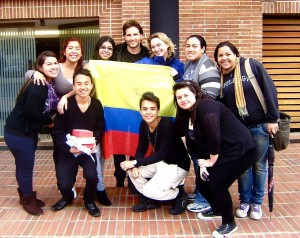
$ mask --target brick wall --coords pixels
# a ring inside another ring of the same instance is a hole
[[[292,0],[288,1],[278,0],[200,0],[179,0],[180,39],[179,43],[180,57],[183,61],[184,57],[183,49],[186,38],[192,34],[200,34],[206,38],[208,45],[208,53],[211,57],[215,47],[220,41],[229,40],[236,44],[242,54],[260,59],[262,58],[262,13],[300,13],[300,1]],[[75,0],[71,1],[67,0],[29,0],[25,1],[19,0],[1,0],[0,16],[0,20],[54,18],[99,17],[99,21],[100,35],[110,35],[115,39],[117,43],[122,42],[122,24],[129,19],[134,19],[138,20],[145,30],[145,37],[149,36],[150,29],[149,9],[149,5],[148,1],[140,0]]]
[[[261,56],[262,21],[261,10],[261,1],[243,0],[233,0],[229,1],[225,0],[213,1],[209,0],[199,1],[190,1],[180,0],[180,45],[183,46],[186,38],[191,34],[200,34],[206,39],[208,46],[207,52],[211,56],[216,45],[222,41],[228,40],[237,45],[241,52],[252,55],[257,57]]]

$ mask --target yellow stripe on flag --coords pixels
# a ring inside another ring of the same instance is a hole
[[[175,108],[173,102],[173,96],[172,87],[174,83],[173,79],[170,74],[170,68],[166,66],[150,65],[120,62],[97,60],[89,60],[89,68],[94,78],[97,98],[102,102],[103,106],[109,107],[129,109],[139,111],[139,99],[144,92],[151,91],[160,99],[161,106],[160,115],[163,116],[175,117]]]

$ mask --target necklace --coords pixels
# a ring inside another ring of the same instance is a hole
[[[148,134],[148,138],[149,142],[152,146],[153,150],[153,155],[155,152],[156,142],[157,136],[158,126],[155,130],[154,143],[154,145],[152,145],[150,138],[150,129],[148,126],[148,132],[147,130]]]

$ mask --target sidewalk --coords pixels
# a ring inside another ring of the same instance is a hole
[[[91,217],[84,208],[82,199],[84,182],[81,169],[77,178],[76,189],[79,196],[72,205],[58,212],[52,212],[50,208],[60,197],[56,184],[51,146],[49,148],[37,150],[34,174],[34,186],[38,193],[38,197],[46,203],[45,214],[39,217],[29,215],[20,207],[16,187],[14,159],[9,151],[2,148],[1,152],[0,175],[0,237],[116,237],[160,237],[164,238],[209,237],[214,228],[220,225],[221,220],[205,221],[198,220],[195,214],[187,211],[178,216],[169,215],[170,203],[165,202],[161,208],[141,213],[132,213],[131,206],[137,202],[137,197],[130,194],[126,188],[115,188],[115,180],[113,176],[114,167],[112,159],[107,160],[105,166],[105,181],[109,198],[113,201],[113,206],[109,207],[98,206],[101,210],[101,217],[95,218]],[[300,144],[292,143],[287,150],[276,154],[274,171],[275,183],[275,197],[273,214],[271,222],[269,216],[267,195],[262,206],[264,215],[261,221],[255,221],[249,218],[241,219],[236,219],[239,229],[232,237],[299,237],[300,227]],[[186,181],[186,192],[191,192],[194,187],[194,173],[192,169]],[[237,183],[230,188],[234,203],[235,209],[238,205]]]

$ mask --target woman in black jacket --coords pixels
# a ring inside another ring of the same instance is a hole
[[[4,133],[5,142],[15,158],[16,170],[16,178],[19,186],[18,190],[20,198],[20,203],[29,214],[36,215],[44,214],[42,208],[45,204],[36,198],[36,192],[33,191],[33,186],[32,182],[33,176],[33,171],[35,156],[38,140],[38,134],[41,128],[45,126],[53,127],[53,123],[50,115],[55,112],[58,102],[58,98],[52,85],[52,79],[58,76],[59,68],[58,62],[54,53],[49,51],[43,51],[37,58],[34,69],[43,74],[46,79],[46,85],[38,85],[34,84],[32,79],[26,82],[20,91],[17,98],[16,104],[11,113],[7,118]]]
[[[196,171],[196,176],[202,177],[197,180],[197,188],[210,204],[212,209],[206,212],[200,213],[196,216],[200,219],[206,220],[215,218],[222,217],[222,225],[212,233],[213,237],[221,237],[228,235],[237,230],[237,226],[234,220],[232,200],[228,189],[233,183],[252,163],[253,158],[252,151],[254,144],[250,131],[240,122],[228,108],[221,103],[205,96],[198,85],[191,81],[184,81],[174,85],[174,101],[178,109],[176,119],[177,124],[185,135],[187,143],[187,147],[192,159],[197,159],[201,171]]]

